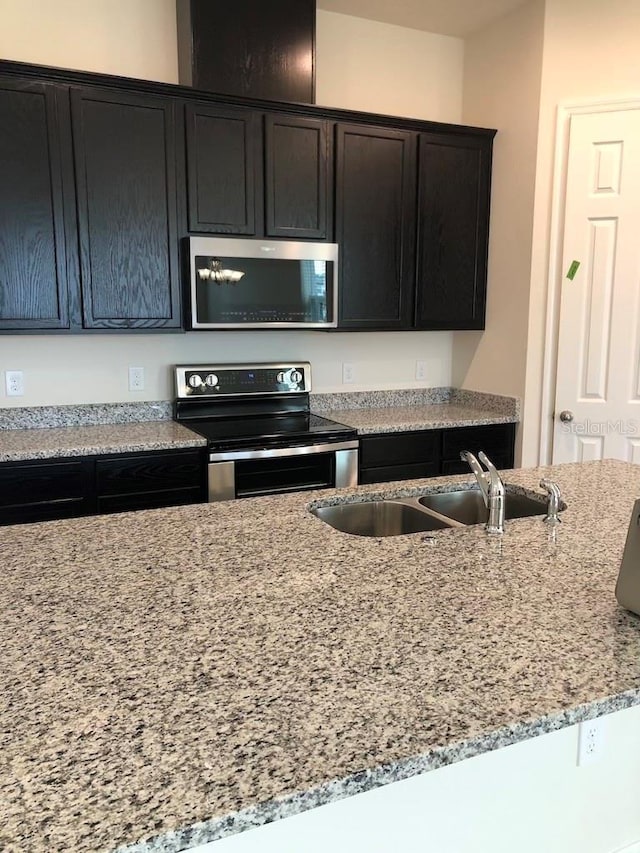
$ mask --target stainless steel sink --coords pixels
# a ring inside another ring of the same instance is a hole
[[[488,512],[480,492],[476,490],[459,490],[423,496],[418,502],[424,507],[466,525],[485,523],[488,517]],[[507,487],[505,498],[505,519],[512,519],[546,514],[548,504],[543,500],[538,500],[519,493],[510,492]]]
[[[479,489],[471,488],[431,494],[425,496],[355,502],[332,506],[321,506],[310,509],[314,515],[341,532],[360,536],[379,537],[392,536],[486,523],[488,512]],[[547,511],[547,502],[541,494],[540,499],[513,491],[507,484],[506,488],[505,519],[515,519],[530,516],[545,515]],[[562,511],[567,505],[561,504]]]
[[[342,532],[360,536],[383,537],[435,530],[450,527],[445,520],[428,514],[419,508],[404,503],[385,500],[380,500],[314,508],[311,512],[331,526]]]

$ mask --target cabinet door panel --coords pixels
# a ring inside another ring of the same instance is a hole
[[[271,236],[280,236],[298,239],[331,239],[330,226],[328,181],[331,161],[328,122],[294,117],[267,115],[265,120],[266,124],[266,235]]]
[[[390,482],[398,480],[417,479],[433,477],[439,475],[437,463],[423,462],[410,464],[378,467],[363,469],[360,473],[359,484],[363,485],[382,482]]]
[[[205,471],[202,453],[198,451],[191,451],[172,453],[164,452],[96,461],[97,494],[101,497],[111,495],[119,495],[175,489],[204,488],[204,477]]]
[[[173,489],[117,495],[99,496],[97,500],[97,510],[98,514],[133,511],[191,504],[202,502],[206,500],[201,489],[197,488],[187,488],[185,489]]]
[[[362,468],[380,467],[395,465],[428,462],[438,463],[441,435],[440,430],[419,431],[394,433],[387,433],[378,435],[362,436],[360,440],[360,463]]]
[[[46,462],[4,463],[0,468],[0,524],[22,523],[84,515],[92,512],[94,507],[93,494],[93,460],[68,459]]]
[[[482,449],[497,467],[499,460],[503,467],[512,467],[514,455],[515,429],[515,423],[480,426],[475,426],[447,429],[442,432],[442,459],[451,462],[460,463],[460,451],[468,450],[476,454]],[[469,467],[464,461],[460,467],[460,473],[469,471]],[[444,473],[452,473],[453,465],[448,465]]]
[[[336,206],[336,234],[340,249],[340,327],[358,329],[395,329],[410,328],[412,322],[415,273],[415,215],[416,137],[413,133],[366,127],[339,125],[337,131]]]
[[[58,329],[68,327],[68,301],[63,216],[62,166],[56,118],[56,102],[60,92],[55,86],[25,81],[2,79],[0,83],[0,329]]]
[[[186,110],[187,165],[189,198],[188,203],[189,230],[193,232],[257,235],[263,234],[263,227],[260,159],[262,155],[262,134],[261,115],[251,111],[187,105]]]
[[[418,245],[416,327],[423,329],[484,329],[485,317],[487,252],[488,242],[491,141],[485,138],[422,134],[420,138],[419,160]]]
[[[161,98],[84,90],[72,91],[73,134],[76,163],[84,327],[89,328],[175,328],[180,326],[176,205],[175,126],[173,101]]]

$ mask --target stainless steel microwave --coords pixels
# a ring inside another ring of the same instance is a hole
[[[256,239],[211,237],[188,237],[191,314],[191,329],[332,328],[337,327],[338,269],[338,248],[336,244],[313,242],[271,241]]]

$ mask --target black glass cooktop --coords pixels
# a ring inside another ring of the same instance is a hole
[[[357,437],[357,431],[353,428],[310,413],[288,413],[258,417],[246,417],[183,421],[185,426],[208,439],[210,449],[234,449],[240,447],[290,446],[305,443],[319,443],[324,440],[328,441],[347,440]]]

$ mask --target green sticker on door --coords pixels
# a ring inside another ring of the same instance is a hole
[[[580,266],[580,262],[576,260],[573,260],[570,266],[566,275],[566,278],[573,281],[578,270]]]

